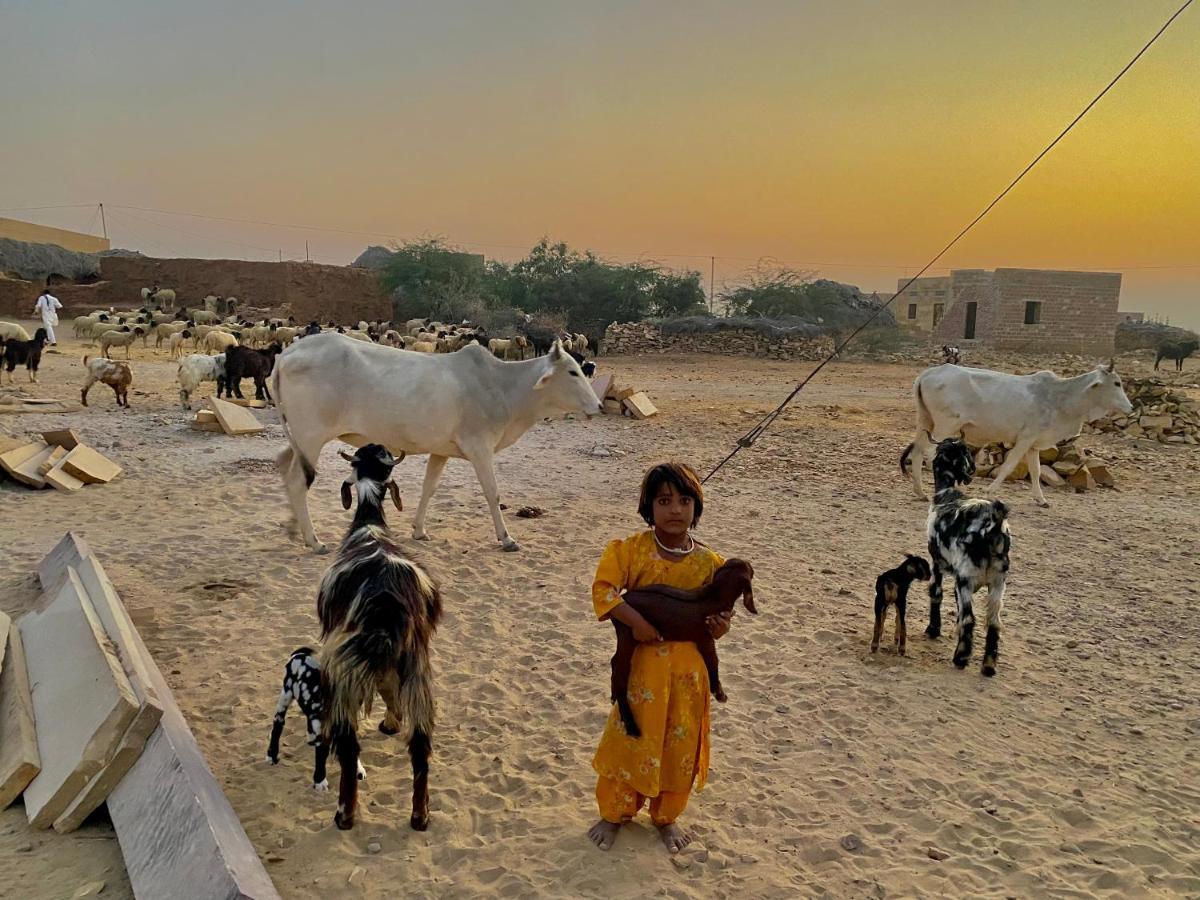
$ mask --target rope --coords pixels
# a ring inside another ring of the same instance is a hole
[[[802,389],[860,333],[881,314],[996,206],[1072,129],[1116,84],[1194,0],[1187,0],[1121,70],[1053,140],[1018,174],[1016,178],[915,275],[910,278],[887,302],[880,306],[805,377],[783,401],[737,441],[734,449],[701,481],[705,484],[741,450],[754,445]]]

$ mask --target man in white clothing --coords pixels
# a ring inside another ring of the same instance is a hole
[[[56,346],[56,339],[54,329],[58,322],[57,310],[62,308],[61,302],[49,292],[48,286],[39,297],[35,306],[35,315],[40,315],[42,322],[47,334],[48,343]]]

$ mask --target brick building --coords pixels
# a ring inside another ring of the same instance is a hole
[[[953,270],[950,275],[918,279],[900,299],[896,317],[900,326],[926,336],[935,342],[1010,350],[1038,350],[1101,354],[1113,352],[1118,315],[1121,274],[1027,269],[1000,269],[992,270]]]

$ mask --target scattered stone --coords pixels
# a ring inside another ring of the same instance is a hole
[[[73,900],[81,900],[84,898],[95,896],[103,892],[106,885],[104,881],[94,881],[86,884],[77,889],[73,895]]]
[[[671,861],[676,868],[682,870],[686,870],[690,868],[692,864],[691,858],[681,853],[677,853],[670,856]]]
[[[363,867],[355,866],[350,874],[348,878],[348,883],[352,885],[361,884],[364,879],[366,873]]]
[[[862,843],[859,837],[853,834],[849,834],[842,837],[840,841],[841,846],[846,850],[850,852],[855,852],[862,848]]]
[[[936,861],[943,861],[949,859],[950,855],[949,853],[936,847],[929,846],[926,851],[928,857]]]
[[[377,841],[372,841],[367,844],[367,852],[371,854],[376,854],[380,853],[382,848],[380,843]]]

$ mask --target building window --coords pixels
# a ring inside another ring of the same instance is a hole
[[[1026,301],[1025,306],[1024,325],[1030,325],[1039,324],[1042,304],[1040,301]]]
[[[933,324],[935,328],[944,316],[945,308],[945,303],[935,303],[933,306]]]
[[[917,304],[913,303],[908,305],[908,310],[907,315],[908,319],[913,320],[917,319]]]

